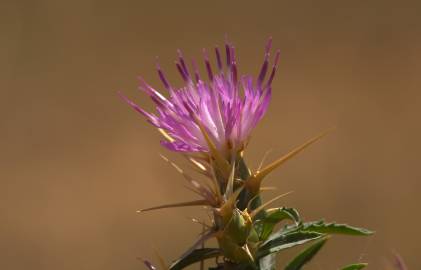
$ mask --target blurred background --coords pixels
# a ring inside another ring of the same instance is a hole
[[[201,59],[201,49],[223,44],[225,33],[237,48],[240,73],[257,74],[263,59],[263,49],[268,37],[273,35],[274,47],[281,49],[282,54],[278,76],[275,80],[272,104],[266,116],[255,131],[245,158],[254,169],[266,151],[272,149],[267,161],[272,160],[328,127],[337,126],[337,130],[289,162],[270,177],[267,183],[278,187],[278,191],[265,194],[266,198],[289,191],[295,192],[278,203],[298,208],[307,220],[324,217],[328,221],[344,222],[376,230],[376,235],[368,238],[333,237],[308,269],[336,269],[346,264],[361,261],[370,263],[370,269],[386,269],[387,261],[395,250],[405,258],[410,269],[418,268],[421,219],[419,214],[421,179],[419,164],[421,128],[420,124],[421,102],[421,26],[419,1],[200,1],[76,0],[72,1],[40,0],[36,1],[2,0],[0,4],[0,90],[2,95],[0,110],[0,268],[13,270],[86,269],[145,269],[136,257],[151,258],[156,262],[153,249],[157,249],[169,263],[192,244],[201,227],[189,221],[190,216],[204,216],[201,208],[188,208],[137,214],[136,210],[166,202],[176,202],[196,197],[182,187],[183,179],[158,156],[159,152],[184,165],[184,161],[159,146],[160,134],[117,97],[119,89],[147,109],[153,110],[151,102],[137,90],[137,76],[141,75],[154,86],[161,88],[155,69],[155,57],[159,55],[161,65],[174,85],[181,85],[174,63],[177,48],[182,49],[187,58]],[[279,264],[283,265],[293,253],[279,256]]]

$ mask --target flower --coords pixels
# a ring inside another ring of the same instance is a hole
[[[156,105],[157,114],[149,113],[124,96],[124,100],[164,134],[166,139],[161,142],[165,147],[173,151],[194,153],[211,151],[213,147],[222,153],[241,152],[246,146],[251,132],[266,112],[271,98],[271,84],[277,69],[279,57],[279,50],[277,51],[271,71],[267,78],[271,45],[270,38],[265,49],[264,61],[257,79],[247,75],[241,76],[238,80],[236,56],[234,47],[227,41],[225,45],[226,61],[224,65],[219,48],[215,46],[217,73],[213,71],[208,55],[205,49],[203,51],[208,80],[201,78],[196,63],[192,61],[193,70],[188,69],[182,53],[178,50],[178,60],[176,66],[184,82],[184,86],[177,88],[171,85],[168,81],[158,63],[157,65],[158,74],[167,92],[166,97],[140,78],[140,89],[148,95]]]

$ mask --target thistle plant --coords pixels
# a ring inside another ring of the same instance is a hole
[[[327,131],[309,140],[268,165],[252,171],[245,161],[245,153],[253,130],[266,113],[272,94],[272,83],[278,67],[280,53],[277,49],[274,58],[270,57],[272,41],[270,38],[265,49],[263,63],[256,79],[248,75],[238,76],[236,53],[234,48],[227,40],[223,49],[225,58],[219,48],[215,48],[216,69],[212,67],[207,51],[203,50],[207,79],[202,78],[194,61],[190,70],[180,50],[175,65],[184,82],[182,88],[171,85],[157,63],[157,71],[166,93],[162,94],[140,78],[140,89],[148,95],[155,104],[157,113],[147,112],[122,94],[121,96],[130,106],[146,118],[164,136],[160,143],[171,151],[179,153],[191,164],[196,177],[165,157],[163,159],[176,169],[188,183],[188,188],[200,198],[184,202],[165,204],[140,210],[142,212],[174,207],[201,206],[209,213],[209,220],[192,220],[202,225],[204,229],[197,241],[169,266],[160,259],[162,269],[178,270],[200,261],[200,268],[204,267],[203,260],[216,258],[215,265],[208,269],[254,269],[267,270],[276,268],[276,254],[292,247],[304,245],[304,249],[291,261],[287,263],[286,270],[300,269],[316,255],[332,234],[363,236],[373,234],[369,230],[332,222],[328,223],[322,220],[307,222],[303,221],[296,209],[287,207],[269,207],[272,203],[288,194],[281,194],[266,202],[262,201],[261,193],[270,188],[263,185],[269,174],[306,148],[324,136]],[[362,268],[366,265],[359,263],[342,268],[349,270]],[[211,239],[216,239],[217,247],[205,247],[205,242]],[[145,260],[145,265],[151,269],[156,269],[149,260]]]

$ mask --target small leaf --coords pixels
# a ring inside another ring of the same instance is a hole
[[[345,224],[329,223],[325,223],[322,219],[321,221],[317,221],[313,222],[303,223],[302,226],[301,230],[304,231],[308,231],[321,233],[328,234],[341,234],[357,236],[364,236],[373,234],[374,232],[367,229],[355,227]]]
[[[324,245],[328,239],[329,238],[325,238],[319,241],[307,248],[303,251],[290,262],[285,268],[285,270],[299,270],[315,256],[318,252]]]
[[[258,258],[261,258],[273,253],[279,252],[281,250],[290,248],[299,245],[321,238],[324,234],[319,233],[315,232],[308,232],[295,231],[285,234],[279,234],[275,235],[265,242],[262,245],[259,249],[257,255]]]
[[[358,264],[353,264],[346,266],[340,270],[358,270],[362,269],[367,266],[367,263],[356,263]]]
[[[259,227],[259,234],[261,240],[266,240],[272,232],[275,225],[285,220],[290,220],[298,224],[300,221],[299,213],[296,209],[292,208],[280,207],[282,208],[274,208],[266,210],[266,216],[259,220],[255,221],[255,226]]]
[[[196,249],[192,251],[192,252],[185,256],[183,258],[176,261],[171,265],[169,269],[172,270],[179,270],[190,265],[201,261],[207,259],[216,257],[221,255],[221,251],[219,249],[213,248],[203,248],[201,249]]]

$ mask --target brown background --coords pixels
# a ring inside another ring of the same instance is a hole
[[[0,2],[0,82],[1,86],[0,141],[0,269],[61,269],[143,269],[136,257],[154,258],[154,246],[169,261],[179,255],[194,239],[200,228],[188,221],[188,217],[202,214],[201,209],[168,210],[140,215],[135,213],[136,209],[161,203],[185,200],[195,196],[182,187],[182,178],[159,158],[159,152],[179,161],[176,155],[159,147],[157,132],[117,97],[116,92],[121,90],[146,108],[153,109],[148,99],[136,90],[136,76],[141,74],[156,87],[160,86],[154,70],[155,56],[159,55],[161,64],[176,86],[181,83],[173,64],[178,47],[190,58],[199,58],[201,48],[222,44],[226,32],[238,49],[240,72],[256,74],[260,66],[267,37],[273,35],[275,47],[281,48],[282,56],[270,111],[255,132],[247,156],[249,163],[255,167],[266,150],[273,149],[268,159],[273,159],[333,124],[338,127],[336,131],[272,175],[268,183],[279,187],[279,192],[296,191],[279,203],[299,208],[306,219],[324,218],[372,228],[378,233],[370,238],[334,237],[309,268],[318,270],[333,269],[355,261],[369,261],[372,269],[385,269],[385,262],[395,249],[406,259],[410,269],[419,269],[420,233],[420,145],[421,25],[419,1],[216,1],[142,1],[138,0],[8,1]],[[279,263],[284,264],[289,254],[280,255]]]

